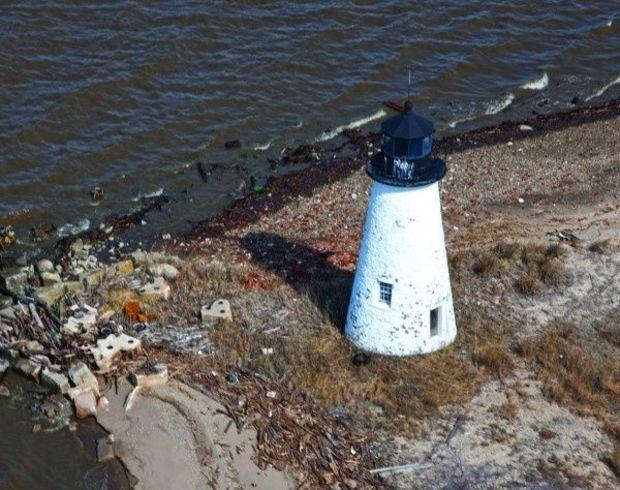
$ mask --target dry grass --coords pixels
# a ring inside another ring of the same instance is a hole
[[[612,239],[608,238],[606,239],[600,240],[592,243],[588,248],[589,251],[596,253],[603,254],[608,253],[612,249],[614,244]]]
[[[473,256],[470,260],[472,264],[472,272],[484,278],[494,277],[503,278],[511,278],[515,289],[523,295],[534,295],[540,293],[545,285],[551,287],[558,287],[567,283],[567,274],[561,259],[568,252],[565,246],[558,244],[554,244],[546,246],[533,243],[520,244],[513,242],[503,242],[487,250],[473,252]],[[451,266],[458,271],[467,260],[460,256],[454,255],[451,259]]]
[[[288,383],[290,389],[303,393],[317,400],[330,409],[339,408],[344,409],[370,425],[401,430],[415,430],[420,420],[435,413],[441,407],[451,403],[468,400],[482,381],[486,370],[496,373],[504,372],[511,367],[507,346],[507,338],[496,323],[484,315],[471,314],[459,319],[459,337],[453,346],[436,353],[419,357],[397,358],[370,355],[368,364],[353,363],[353,358],[359,352],[341,333],[348,297],[347,284],[338,278],[331,284],[324,282],[313,285],[296,299],[297,325],[285,335],[267,335],[236,324],[214,326],[210,335],[213,346],[213,354],[219,362],[238,368],[249,369]],[[263,355],[262,348],[273,348],[273,355]]]
[[[620,441],[615,441],[613,452],[611,458],[610,465],[616,476],[620,478]]]
[[[562,321],[555,321],[540,337],[524,339],[520,342],[518,350],[521,355],[535,363],[540,369],[539,376],[544,382],[544,393],[559,403],[570,402],[583,411],[599,415],[604,419],[617,412],[620,407],[620,365],[617,361],[617,350],[604,348],[591,342],[589,338],[579,335],[580,331],[576,326]]]

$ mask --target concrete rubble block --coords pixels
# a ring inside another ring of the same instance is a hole
[[[43,384],[57,393],[64,394],[68,393],[70,386],[68,378],[64,375],[60,373],[52,371],[48,368],[44,368],[41,372],[41,381]]]
[[[104,462],[109,460],[114,459],[115,455],[114,450],[114,437],[112,433],[106,437],[99,438],[97,441],[97,451],[96,449],[98,463]]]
[[[128,259],[119,262],[108,267],[108,271],[110,274],[119,276],[124,277],[131,276],[134,272],[134,266],[132,260]]]
[[[141,374],[131,373],[129,381],[137,387],[144,388],[151,388],[157,386],[166,384],[169,378],[167,366],[163,364],[158,364],[153,367],[153,372]]]
[[[165,300],[169,299],[171,293],[171,289],[169,285],[163,277],[156,277],[152,283],[148,283],[139,290],[139,294],[147,298],[156,299],[163,299]]]
[[[3,323],[0,319],[0,334],[9,334],[13,333],[14,330],[13,327],[5,323]]]
[[[70,368],[68,372],[69,377],[74,386],[91,390],[99,397],[99,386],[97,378],[83,362],[79,362]]]
[[[141,350],[141,342],[140,340],[125,334],[116,335],[111,333],[106,338],[97,340],[97,346],[91,348],[91,352],[100,371],[105,372],[110,370],[114,359],[118,354],[123,352],[128,353],[139,353]]]
[[[173,281],[178,277],[179,273],[177,268],[169,264],[161,263],[163,264],[156,264],[149,266],[149,270],[153,276],[158,277],[163,277],[168,280]]]
[[[15,365],[16,371],[28,378],[38,383],[40,379],[40,374],[42,367],[39,363],[33,360],[29,359],[19,359]]]
[[[232,321],[232,313],[229,301],[225,299],[219,299],[209,306],[203,306],[200,311],[202,322],[208,322],[212,320]]]
[[[75,410],[76,416],[79,420],[90,416],[96,416],[97,410],[97,401],[96,396],[93,390],[87,389],[89,390],[84,390],[75,395],[73,399]]]
[[[2,380],[2,379],[8,370],[11,366],[11,363],[6,359],[0,359],[0,380]]]
[[[50,272],[54,272],[55,271],[53,263],[50,260],[46,259],[42,259],[37,262],[37,268],[40,273]]]
[[[40,275],[42,282],[44,286],[49,286],[62,283],[62,279],[58,273],[56,272],[42,272]]]
[[[97,309],[87,305],[83,305],[73,309],[73,315],[68,318],[63,326],[63,332],[66,334],[76,334],[84,330],[90,330],[97,322],[97,317],[98,313]]]

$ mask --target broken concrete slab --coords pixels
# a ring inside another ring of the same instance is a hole
[[[113,360],[120,352],[132,353],[141,351],[141,344],[140,340],[125,334],[116,335],[111,333],[106,338],[97,340],[97,346],[90,349],[98,368],[102,372],[107,372],[112,366]]]
[[[19,359],[15,365],[16,371],[28,378],[37,382],[38,383],[40,379],[40,374],[42,367],[39,363],[34,361],[30,359]]]
[[[138,291],[142,296],[153,299],[169,299],[171,293],[171,289],[169,285],[163,277],[156,277],[153,282],[145,285]]]
[[[41,381],[44,385],[58,393],[65,395],[69,391],[70,387],[69,381],[67,377],[60,373],[52,371],[48,368],[44,368],[41,372]]]
[[[232,313],[229,301],[225,299],[219,299],[209,306],[203,306],[200,311],[202,322],[208,322],[213,320],[232,321]]]
[[[88,390],[82,391],[73,398],[75,409],[77,419],[82,419],[91,416],[96,416],[97,412],[97,402],[95,394],[92,390]]]
[[[166,384],[169,378],[167,366],[163,364],[156,364],[153,368],[152,372],[141,374],[131,373],[129,381],[137,387],[144,388],[150,388]]]
[[[83,305],[73,309],[73,315],[68,318],[63,326],[63,332],[70,334],[76,334],[84,330],[89,330],[96,324],[98,311],[94,308],[87,305]]]
[[[79,362],[69,369],[68,374],[71,381],[76,387],[84,387],[93,391],[99,397],[99,386],[97,378],[83,362]]]

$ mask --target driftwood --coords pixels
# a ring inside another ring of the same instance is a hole
[[[399,465],[393,466],[374,469],[370,470],[370,474],[378,474],[384,476],[397,474],[404,473],[409,473],[421,471],[432,467],[434,465],[431,463],[413,463],[411,464]]]

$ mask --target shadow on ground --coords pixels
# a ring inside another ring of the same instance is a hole
[[[353,272],[339,268],[330,262],[331,252],[321,252],[304,244],[290,241],[278,235],[269,233],[250,233],[243,237],[240,242],[243,249],[250,253],[253,261],[264,269],[277,275],[299,292],[308,295],[311,299],[333,324],[343,332],[353,279]]]

